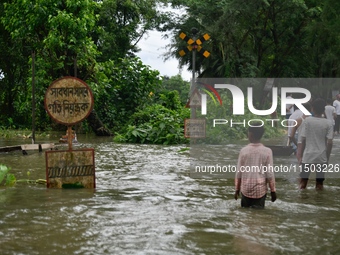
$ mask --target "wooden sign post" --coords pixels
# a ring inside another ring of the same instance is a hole
[[[53,82],[48,88],[45,94],[44,106],[47,112],[54,121],[67,126],[68,142],[68,151],[50,151],[46,152],[46,168],[47,188],[53,188],[76,187],[95,188],[94,149],[80,150],[72,150],[72,126],[87,118],[93,109],[94,102],[92,93],[88,85],[83,81],[75,77],[64,77]]]

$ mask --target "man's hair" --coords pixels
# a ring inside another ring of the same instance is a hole
[[[324,100],[320,98],[319,98],[314,101],[313,101],[312,105],[314,113],[318,114],[322,114],[324,112],[326,104],[325,100]]]
[[[332,104],[332,99],[331,98],[327,98],[327,104]]]
[[[264,133],[264,129],[263,124],[259,122],[254,122],[256,123],[252,123],[252,126],[249,126],[248,131],[250,133],[252,133],[254,139],[259,140],[261,139]]]

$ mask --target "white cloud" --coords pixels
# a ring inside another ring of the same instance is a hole
[[[136,54],[140,57],[144,64],[149,65],[151,68],[159,71],[161,75],[166,75],[170,77],[175,75],[180,74],[185,81],[190,81],[192,77],[192,73],[186,70],[185,66],[181,71],[178,66],[179,66],[178,60],[174,58],[169,59],[166,61],[164,61],[164,54],[168,50],[164,47],[170,43],[170,39],[164,39],[161,32],[155,31],[150,31],[146,36],[141,39],[138,45],[142,50]]]

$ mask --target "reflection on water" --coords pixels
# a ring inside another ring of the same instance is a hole
[[[240,202],[233,199],[233,179],[192,179],[189,174],[189,166],[190,162],[188,154],[179,152],[184,146],[126,145],[113,143],[111,138],[93,138],[79,137],[80,147],[95,148],[96,190],[69,190],[47,189],[42,185],[25,184],[21,183],[13,187],[0,187],[0,254],[202,254],[339,254],[340,204],[340,179],[326,179],[324,192],[316,192],[312,186],[316,183],[311,179],[307,190],[298,191],[295,177],[277,179],[277,188],[278,200],[274,203],[267,201],[265,210],[240,209]],[[32,179],[45,178],[45,155],[37,152],[31,152],[25,156],[18,152],[0,153],[0,162],[11,167],[17,178],[27,178],[28,170]],[[235,163],[240,145],[229,145],[226,154]],[[339,152],[340,140],[335,140],[332,157],[334,162]],[[275,159],[280,162],[295,161],[294,156]]]

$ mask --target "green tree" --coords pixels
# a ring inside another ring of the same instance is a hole
[[[154,92],[160,87],[161,83],[158,71],[152,70],[147,66],[143,64],[139,58],[125,58],[115,62],[111,60],[98,65],[98,70],[93,82],[89,82],[92,88],[96,99],[98,103],[96,107],[96,111],[104,123],[111,129],[117,131],[128,122],[132,114],[146,105],[151,103]]]
[[[187,103],[189,96],[190,87],[190,83],[186,81],[184,81],[182,77],[180,75],[176,75],[171,77],[165,76],[163,77],[162,84],[162,90],[165,90],[170,91],[174,90],[178,91],[181,103],[184,105]]]
[[[317,77],[340,77],[340,58],[339,60],[340,52],[340,40],[339,36],[340,24],[340,20],[338,16],[340,11],[340,3],[336,1],[325,0],[318,6],[318,11],[319,15],[313,21],[308,28],[308,43],[312,50],[311,60],[315,65],[315,73]]]
[[[90,0],[79,1],[71,0],[56,1],[46,0],[27,1],[15,0],[5,4],[5,14],[2,21],[14,40],[21,41],[32,51],[37,53],[38,66],[44,64],[41,68],[46,72],[42,73],[49,78],[57,78],[68,75],[74,75],[75,59],[77,67],[78,76],[83,78],[88,76],[89,68],[94,61],[97,54],[96,47],[89,35],[89,31],[93,31],[95,27],[96,18],[94,14],[95,7],[95,3]]]
[[[127,56],[135,56],[135,53],[139,50],[137,44],[148,31],[160,27],[164,21],[168,19],[168,15],[169,14],[157,11],[157,6],[161,5],[161,2],[156,0],[139,0],[135,1],[117,0],[106,0],[102,1],[98,1],[98,7],[96,12],[99,17],[97,24],[100,29],[95,33],[93,34],[93,38],[99,50],[102,54],[99,56],[98,61],[103,62],[110,60],[114,60],[116,61]]]
[[[141,108],[133,114],[127,124],[115,138],[115,141],[121,142],[140,143],[165,144],[177,144],[186,143],[189,141],[184,136],[184,119],[190,117],[190,112],[188,108],[184,108],[180,101],[178,91],[174,90],[161,93],[152,105],[148,105],[145,107]]]
[[[0,19],[0,47],[1,51],[0,58],[0,121],[4,127],[13,126],[13,122],[17,126],[23,126],[29,119],[30,114],[25,114],[27,108],[29,108],[28,102],[30,102],[29,86],[27,86],[26,80],[28,75],[29,65],[27,60],[30,55],[30,51],[22,42],[13,40],[9,32],[5,28]],[[0,13],[4,13],[4,1],[0,1]]]
[[[204,43],[204,47],[211,52],[211,56],[206,59],[197,53],[196,69],[201,77],[318,77],[326,75],[324,71],[320,72],[320,68],[334,71],[328,75],[335,76],[334,69],[338,69],[338,48],[339,39],[336,35],[338,30],[338,23],[337,18],[338,4],[328,0],[317,1],[291,0],[284,1],[272,0],[255,0],[247,1],[243,0],[193,1],[173,1],[173,3],[187,7],[187,15],[174,27],[172,50],[169,54],[177,57],[182,65],[187,65],[191,70],[191,54],[180,57],[177,52],[187,45],[178,36],[181,31],[185,32],[189,37],[193,37],[190,31],[193,26],[200,30],[200,35],[207,33],[211,36],[210,40]],[[322,39],[327,35],[327,40]]]
[[[46,89],[51,82],[56,79],[68,75],[77,76],[84,80],[93,74],[97,53],[96,46],[89,36],[89,32],[93,31],[95,27],[96,18],[94,14],[95,6],[95,2],[88,0],[81,1],[71,0],[56,1],[48,0],[38,0],[32,1],[14,0],[4,4],[4,15],[1,20],[5,28],[11,36],[9,41],[18,45],[25,45],[23,48],[16,47],[16,51],[27,65],[33,60],[25,52],[35,53],[36,83],[37,114],[38,126],[44,129],[50,122],[43,107],[43,100]],[[21,77],[26,85],[20,84],[20,88],[26,87],[25,95],[31,95],[31,78],[30,80],[31,69]],[[22,106],[27,106],[18,115],[30,116],[30,97],[27,96],[24,102],[16,101]],[[11,75],[6,78],[12,79]],[[11,84],[14,80],[9,81]]]
[[[38,127],[44,129],[49,127],[51,122],[43,107],[43,99],[47,86],[54,80],[66,75],[76,76],[88,82],[96,93],[95,106],[99,116],[104,118],[103,122],[108,126],[116,128],[124,119],[129,117],[146,99],[145,95],[151,92],[159,82],[158,72],[151,70],[142,64],[140,60],[134,58],[134,53],[138,50],[136,44],[147,31],[159,26],[168,15],[156,12],[156,6],[160,1],[152,0],[129,1],[111,0],[98,1],[86,0],[82,1],[70,0],[53,1],[49,0],[14,0],[1,3],[2,13],[0,30],[5,32],[1,35],[0,45],[5,52],[9,51],[5,48],[15,47],[13,54],[17,53],[18,61],[7,65],[5,56],[1,56],[0,68],[5,77],[0,82],[7,85],[1,89],[0,97],[9,103],[1,105],[1,109],[7,110],[9,114],[15,112],[16,117],[28,116],[24,123],[30,125],[31,107],[31,72],[30,65],[32,61],[31,54],[35,52],[37,115]],[[15,94],[15,88],[22,93]],[[10,110],[11,105],[15,107],[14,111]],[[4,114],[8,118],[12,115]]]

